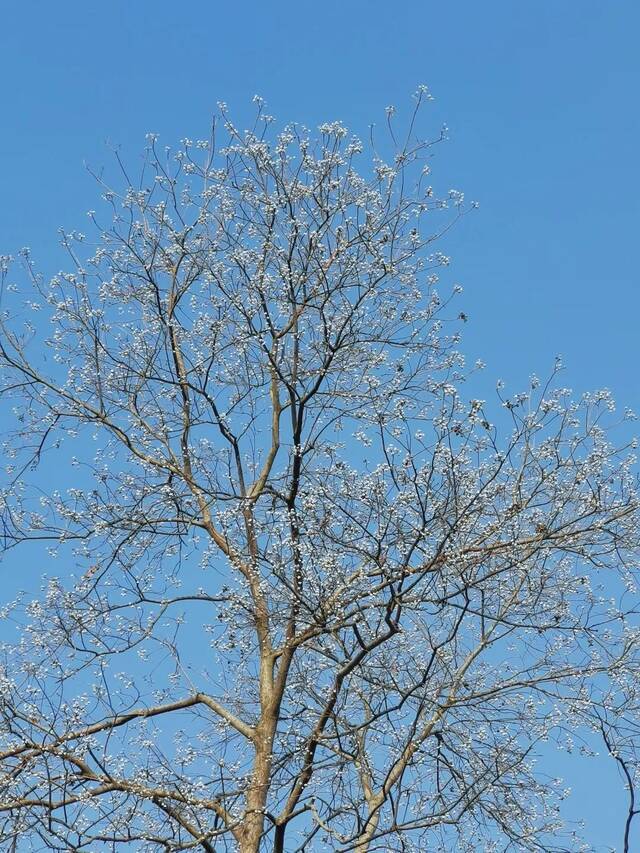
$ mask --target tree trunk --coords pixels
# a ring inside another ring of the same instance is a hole
[[[256,736],[256,751],[251,782],[247,795],[246,809],[244,823],[241,834],[240,847],[240,853],[258,853],[264,830],[265,810],[270,781],[273,742],[277,720],[269,718],[257,727]]]

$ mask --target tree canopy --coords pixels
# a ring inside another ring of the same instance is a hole
[[[637,622],[638,503],[632,444],[613,443],[614,405],[606,390],[574,399],[560,383],[560,368],[514,397],[499,388],[494,406],[468,395],[471,371],[459,351],[458,286],[439,280],[450,261],[439,249],[444,233],[469,209],[460,191],[436,192],[429,183],[432,153],[443,134],[424,140],[418,131],[428,91],[421,86],[404,126],[389,108],[386,129],[362,143],[338,123],[278,130],[259,99],[253,129],[238,130],[221,104],[210,138],[167,150],[150,134],[143,167],[134,178],[122,162],[120,188],[101,182],[101,210],[89,213],[95,237],[63,232],[70,268],[45,280],[25,251],[21,285],[5,257],[0,352],[3,395],[12,401],[15,422],[4,438],[8,465],[2,495],[2,531],[7,552],[36,540],[46,576],[42,597],[18,600],[4,610],[21,625],[20,641],[3,647],[0,693],[0,840],[24,850],[161,851],[536,851],[591,849],[560,817],[565,784],[554,774],[551,749],[600,737],[634,783],[640,649]]]

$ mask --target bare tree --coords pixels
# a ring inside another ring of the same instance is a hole
[[[363,144],[335,122],[313,133],[294,125],[275,133],[259,99],[254,129],[238,131],[222,106],[210,139],[163,151],[151,135],[141,175],[133,181],[122,164],[124,190],[102,187],[110,222],[91,211],[96,245],[77,232],[62,234],[72,267],[45,284],[24,252],[32,295],[14,285],[5,259],[0,353],[4,396],[16,400],[2,510],[5,549],[37,539],[22,559],[42,559],[47,571],[42,597],[8,604],[4,613],[21,625],[21,640],[4,651],[1,694],[0,839],[15,850],[106,851],[466,851],[590,849],[559,818],[564,785],[553,774],[548,742],[562,748],[600,726],[619,707],[628,733],[633,725],[639,657],[637,618],[638,509],[631,446],[613,446],[606,426],[614,407],[606,391],[573,400],[557,376],[512,398],[499,391],[501,438],[483,401],[464,396],[469,372],[456,348],[460,316],[436,290],[439,271],[449,260],[432,245],[466,210],[461,192],[436,196],[427,181],[433,141],[417,137],[420,106],[430,97],[422,87],[402,137],[390,109],[384,137]]]
[[[613,721],[600,713],[596,713],[600,735],[608,753],[615,761],[627,792],[628,803],[622,836],[622,853],[631,853],[631,831],[634,820],[640,813],[636,800],[637,778],[640,765],[637,752],[640,741],[638,726],[638,710],[634,706],[632,715],[624,705],[629,701],[629,697],[624,695],[626,691],[621,691],[624,698],[621,706],[619,698],[617,704],[611,704],[609,708]],[[631,691],[633,705],[637,705],[636,691]]]

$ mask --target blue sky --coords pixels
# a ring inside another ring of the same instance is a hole
[[[456,277],[465,285],[464,307],[471,320],[465,329],[468,353],[486,360],[488,373],[521,384],[532,369],[544,374],[557,351],[563,353],[572,387],[610,386],[621,402],[632,403],[638,394],[636,320],[640,307],[635,242],[640,194],[640,174],[636,152],[640,135],[638,34],[640,7],[635,0],[552,2],[441,2],[406,0],[400,13],[379,0],[221,4],[208,2],[66,2],[62,4],[27,1],[5,5],[0,36],[0,97],[4,127],[0,139],[0,242],[3,252],[28,243],[44,266],[60,225],[81,228],[97,194],[82,162],[98,167],[110,159],[105,143],[119,144],[130,158],[142,149],[144,133],[154,129],[167,141],[205,134],[212,107],[222,98],[241,116],[255,92],[264,95],[277,118],[314,124],[336,117],[360,130],[381,117],[384,105],[405,102],[416,83],[427,82],[437,98],[432,110],[435,129],[446,120],[452,142],[437,155],[434,181],[462,189],[482,205],[449,242]]]
[[[431,108],[434,131],[445,121],[451,137],[434,162],[434,184],[444,190],[455,187],[481,204],[442,247],[453,256],[454,277],[466,287],[460,305],[471,318],[464,331],[469,359],[484,358],[488,386],[501,376],[511,386],[522,386],[530,372],[548,373],[558,352],[567,366],[565,383],[577,390],[609,386],[622,405],[640,408],[638,375],[640,292],[636,252],[640,191],[638,159],[640,67],[640,4],[635,0],[459,1],[406,0],[403,4],[368,0],[309,2],[286,0],[226,4],[210,2],[47,2],[4,3],[0,31],[0,253],[29,245],[41,269],[53,273],[58,267],[56,227],[82,228],[98,194],[82,163],[98,168],[110,159],[108,144],[121,146],[124,156],[135,161],[147,131],[157,131],[166,142],[205,135],[216,100],[227,101],[234,115],[247,115],[253,94],[262,94],[276,118],[314,125],[335,118],[362,132],[371,121],[382,121],[386,104],[405,104],[417,83],[427,83],[437,99]],[[619,782],[605,769],[575,779],[581,798],[576,812],[589,817],[594,841],[616,845],[619,832],[615,798],[607,789]]]

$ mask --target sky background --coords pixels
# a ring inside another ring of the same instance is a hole
[[[433,162],[433,184],[442,191],[454,187],[481,204],[441,247],[453,258],[453,277],[466,287],[459,306],[468,314],[464,348],[471,360],[484,359],[488,386],[503,377],[513,392],[524,386],[531,371],[545,376],[559,353],[567,366],[564,383],[577,391],[608,386],[622,405],[640,408],[638,374],[640,293],[637,254],[640,187],[639,151],[640,5],[637,0],[509,0],[389,3],[376,0],[237,2],[76,2],[22,2],[1,4],[0,27],[0,253],[13,253],[27,244],[44,273],[58,270],[57,227],[86,229],[86,210],[96,206],[98,192],[83,164],[97,168],[110,161],[109,146],[119,145],[126,160],[136,163],[147,131],[158,132],[164,143],[205,136],[216,101],[225,100],[235,116],[249,115],[252,95],[261,94],[277,119],[314,125],[338,118],[358,132],[383,119],[385,105],[405,106],[417,84],[426,82],[437,100],[429,107],[435,133],[445,121],[451,138]],[[592,765],[580,758],[569,779],[577,793],[570,814],[587,818],[592,842],[619,849],[623,788],[608,764]]]

